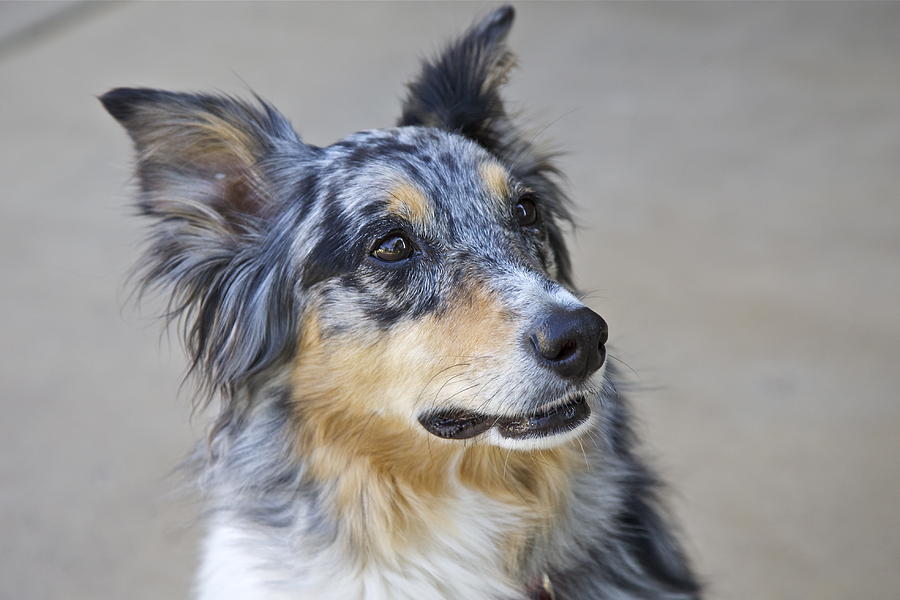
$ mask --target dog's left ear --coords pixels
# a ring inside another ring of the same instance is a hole
[[[516,178],[534,191],[551,214],[547,228],[554,254],[557,279],[571,285],[570,261],[559,226],[560,221],[571,221],[567,206],[568,201],[558,182],[559,173],[552,161],[552,155],[541,151],[533,144],[530,137],[521,133],[506,112],[500,91],[515,63],[514,55],[507,49],[505,41],[514,21],[515,12],[512,6],[506,5],[494,10],[448,46],[433,60],[425,63],[419,76],[408,84],[408,92],[398,125],[434,127],[460,134],[478,143],[505,164]]]
[[[497,151],[504,143],[506,113],[499,91],[515,62],[514,55],[506,48],[505,40],[513,24],[515,12],[512,6],[505,6],[495,10],[482,20],[473,25],[464,35],[447,46],[435,60],[425,63],[419,77],[408,85],[409,90],[399,122],[400,127],[405,125],[435,127],[458,133],[475,141],[489,150]]]

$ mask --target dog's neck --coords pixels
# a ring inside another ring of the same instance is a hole
[[[324,409],[329,403],[288,393],[286,386],[273,386],[247,403],[253,407],[220,435],[218,457],[209,470],[212,500],[226,507],[214,521],[203,572],[204,586],[211,593],[236,584],[239,575],[227,573],[232,562],[286,583],[291,589],[306,590],[300,597],[335,598],[423,598],[442,585],[448,597],[485,598],[523,596],[539,574],[532,556],[548,543],[545,538],[565,517],[573,474],[584,469],[584,454],[568,447],[523,453],[487,446],[450,443],[410,429],[407,425],[378,416],[352,420]],[[365,591],[381,587],[386,591],[380,595]],[[245,574],[251,582],[263,576]]]
[[[453,535],[444,529],[461,527],[453,515],[468,499],[483,506],[496,506],[503,523],[496,523],[505,568],[513,574],[523,562],[524,554],[564,511],[574,471],[584,468],[583,455],[569,447],[525,452],[437,439],[398,420],[376,415],[354,417],[330,411],[328,400],[305,399],[294,404],[299,458],[306,465],[309,475],[328,496],[328,512],[341,529],[349,548],[365,549],[366,560],[392,563],[400,553],[432,544],[436,536]]]

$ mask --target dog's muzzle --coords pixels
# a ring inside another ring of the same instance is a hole
[[[608,338],[608,326],[600,316],[586,307],[581,306],[573,309],[556,307],[543,317],[526,335],[525,345],[530,348],[537,362],[569,385],[581,385],[602,366],[605,358],[605,344]],[[574,430],[590,418],[591,410],[585,394],[576,392],[545,404],[539,410],[512,416],[492,415],[456,408],[432,411],[419,416],[419,422],[430,434],[446,439],[460,440],[472,438],[494,428],[502,438],[513,440],[544,438]]]

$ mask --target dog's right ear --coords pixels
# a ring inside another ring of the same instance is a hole
[[[303,144],[286,119],[261,99],[258,106],[225,96],[172,93],[160,90],[117,88],[99,98],[107,111],[125,127],[136,146],[140,212],[153,220],[149,246],[142,264],[142,287],[161,288],[170,295],[168,318],[184,317],[186,344],[193,357],[192,370],[197,370],[210,389],[229,390],[291,350],[293,295],[289,276],[276,270],[290,268],[290,239],[279,239],[274,232],[291,230],[266,226],[285,203],[277,194],[297,191],[297,180],[288,185],[276,181],[282,165],[299,165],[316,149]]]

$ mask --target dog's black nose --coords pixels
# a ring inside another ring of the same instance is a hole
[[[582,307],[574,310],[554,309],[531,333],[529,338],[540,361],[546,366],[564,378],[576,380],[585,378],[600,368],[605,358],[605,346],[608,336],[608,327],[606,322],[597,314],[588,308]]]

